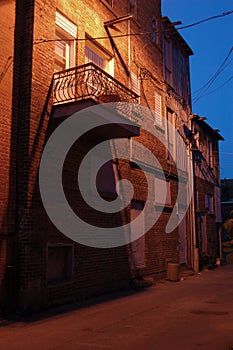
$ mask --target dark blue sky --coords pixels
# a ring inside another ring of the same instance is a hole
[[[215,129],[220,129],[220,133],[226,139],[220,143],[221,178],[233,178],[233,50],[226,63],[226,66],[206,92],[198,96],[196,91],[204,85],[214,74],[223,62],[233,45],[233,14],[230,15],[209,21],[187,29],[180,30],[180,33],[194,52],[194,56],[190,58],[191,76],[191,81],[193,100],[193,112],[199,115],[207,118],[207,122]],[[169,17],[171,21],[182,20],[182,25],[186,25],[233,9],[233,1],[227,0],[162,0],[162,14]],[[195,103],[195,97],[200,97]],[[213,93],[210,92],[216,89]],[[218,89],[222,84],[223,86]]]

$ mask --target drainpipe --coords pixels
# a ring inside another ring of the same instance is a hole
[[[195,272],[199,272],[199,252],[197,247],[196,230],[196,211],[194,198],[195,184],[195,168],[192,151],[192,143],[190,143],[189,146],[189,159],[190,157],[189,166],[189,180],[192,181],[193,186],[192,190],[190,206],[191,229],[191,266],[194,271]]]

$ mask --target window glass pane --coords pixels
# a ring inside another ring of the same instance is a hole
[[[55,50],[56,54],[57,54],[65,58],[66,54],[66,45],[65,41],[56,41],[55,44]]]
[[[136,0],[129,0],[129,13],[134,14],[136,14]]]
[[[55,43],[55,71],[59,71],[64,70],[70,68],[71,56],[70,58],[71,52],[71,48],[72,42],[68,41],[66,37],[61,35],[56,30],[56,37],[57,41]]]

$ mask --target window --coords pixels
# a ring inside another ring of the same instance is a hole
[[[113,196],[117,196],[116,189],[116,181],[115,177],[117,173],[117,168],[116,164],[112,161],[109,161],[105,163],[104,162],[104,158],[99,157],[101,156],[93,155],[91,158],[90,179],[90,187],[92,190],[96,188],[99,193],[104,194],[112,194]],[[96,173],[96,169],[99,169],[95,178],[94,174]],[[104,164],[100,167],[99,163],[104,163]]]
[[[154,121],[156,126],[159,126],[161,128],[163,127],[162,122],[162,100],[161,95],[156,92],[154,92],[155,102],[155,121]]]
[[[206,209],[211,212],[212,210],[213,212],[213,195],[211,194],[206,194],[205,199]]]
[[[212,142],[208,137],[207,142],[207,161],[210,167],[214,166],[213,165],[213,163],[212,159],[213,161],[212,154]]]
[[[157,41],[157,34],[156,29],[157,31],[156,20],[154,16],[152,18],[152,41],[156,43]]]
[[[129,0],[129,13],[131,14],[135,14],[136,16],[137,9],[137,5],[136,7],[137,3],[136,5],[136,0]]]
[[[94,43],[90,40],[88,41],[87,39],[85,49],[85,63],[93,62],[95,64],[99,67],[107,72],[112,75],[114,75],[114,62],[112,56],[105,51],[107,50],[105,50],[98,45]]]
[[[62,245],[54,245],[48,246],[47,255],[47,283],[52,285],[55,284],[63,283],[71,280],[72,276],[72,245],[66,245],[60,244]]]
[[[167,117],[166,119],[167,123],[166,127],[167,137],[167,159],[170,160],[176,160],[176,146],[175,142],[176,138],[175,121],[174,114],[171,110],[167,110]]]
[[[165,74],[165,80],[166,80],[168,84],[172,85],[172,49],[171,42],[169,39],[165,38],[164,41],[164,56]]]
[[[155,204],[158,205],[171,205],[171,184],[169,180],[166,180],[155,177],[154,183],[155,189]]]
[[[56,38],[55,45],[55,72],[62,71],[71,67],[75,65],[75,52],[76,44],[75,40],[77,33],[77,26],[71,22],[61,14],[58,11],[56,14],[56,21],[55,40]]]
[[[200,144],[199,139],[200,139],[200,135],[198,130],[196,129],[194,129],[194,138],[196,147],[199,148]]]

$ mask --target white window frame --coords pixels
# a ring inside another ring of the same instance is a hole
[[[75,40],[77,36],[77,26],[74,24],[59,12],[57,10],[56,15],[56,22],[55,20],[56,26],[55,35],[59,37],[59,39],[64,39],[66,53],[65,54],[65,61],[66,59],[65,65],[65,69],[68,69],[74,66],[75,66],[76,62],[76,40]],[[55,58],[57,54],[58,55],[56,52],[56,46],[55,48]]]

